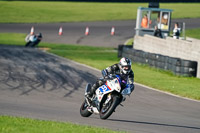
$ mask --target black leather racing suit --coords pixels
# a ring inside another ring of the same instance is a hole
[[[131,87],[131,91],[135,90],[134,89],[134,73],[131,69],[130,72],[127,74],[123,74],[120,69],[119,66],[119,64],[115,64],[111,66],[106,68],[107,69],[102,70],[102,74],[104,78],[102,78],[98,79],[94,85],[93,85],[89,94],[90,97],[92,97],[95,92],[97,88],[104,84],[108,78],[107,78],[109,74],[114,74],[121,75],[119,76],[123,79],[121,80],[125,80]],[[126,85],[125,83],[123,86],[122,84],[122,88],[124,89]]]

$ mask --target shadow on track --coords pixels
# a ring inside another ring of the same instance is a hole
[[[109,121],[114,121],[124,123],[129,123],[138,124],[149,125],[158,126],[173,127],[183,128],[192,129],[200,130],[200,127],[186,126],[178,125],[170,124],[156,123],[152,122],[138,121],[125,120],[113,119],[106,119]]]
[[[20,47],[2,46],[0,44],[0,85],[1,85],[0,89],[8,89],[12,91],[16,90],[20,92],[20,95],[28,95],[34,91],[40,92],[49,91],[59,91],[64,90],[63,97],[68,97],[76,91],[78,91],[80,87],[82,87],[83,83],[88,82],[94,81],[97,77],[96,76],[77,67],[69,62],[61,60],[61,59],[55,56],[47,54],[37,49]]]

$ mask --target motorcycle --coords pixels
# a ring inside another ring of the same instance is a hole
[[[129,85],[126,85],[125,89],[122,89],[121,84],[125,81],[121,80],[121,79],[119,75],[112,75],[110,79],[107,80],[105,84],[104,84],[98,88],[97,88],[96,92],[91,101],[91,103],[87,97],[87,95],[91,88],[91,84],[87,84],[85,90],[85,99],[80,108],[80,113],[82,117],[88,117],[93,114],[99,114],[101,119],[107,119],[115,110],[118,105],[122,105],[121,102],[125,101],[127,95],[129,96],[131,93],[131,89]]]

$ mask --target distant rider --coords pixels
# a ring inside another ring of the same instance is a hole
[[[109,75],[112,74],[116,74],[120,76],[122,80],[122,85],[121,83],[122,89],[126,88],[126,87],[128,84],[131,89],[132,92],[134,89],[134,74],[131,68],[131,60],[127,58],[123,57],[118,64],[115,64],[102,70],[102,74],[104,78],[102,78],[98,79],[94,85],[92,87],[90,91],[91,92],[88,92],[87,96],[91,99],[95,93],[95,91],[96,91],[98,87],[103,86],[101,85],[105,84],[106,80],[109,79]]]
[[[25,41],[28,43],[26,43],[25,47],[33,47],[37,46],[42,39],[42,33],[37,34],[39,35],[32,34],[28,34],[25,39]]]

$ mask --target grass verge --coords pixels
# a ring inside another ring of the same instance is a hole
[[[65,122],[59,122],[40,120],[36,120],[27,118],[23,118],[7,116],[0,116],[0,132],[3,133],[43,133],[119,133],[119,132],[106,129],[88,126],[73,124]]]
[[[93,21],[97,21],[120,20],[129,20],[136,19],[137,13],[137,8],[140,6],[144,7],[148,7],[148,3],[113,3],[81,2],[61,2],[27,1],[0,1],[0,23],[39,23],[62,22],[70,22]],[[200,18],[200,4],[194,3],[180,3],[176,4],[172,3],[160,3],[160,8],[170,9],[174,10],[172,18]]]
[[[188,36],[193,38],[200,39],[200,28],[196,28],[198,29],[194,29],[186,30],[186,35],[188,35]]]
[[[182,96],[198,100],[200,100],[200,79],[189,77],[176,76],[169,72],[168,72],[147,66],[133,63],[133,70],[135,74],[135,82],[137,82],[154,88]],[[50,48],[49,51],[50,52],[69,59],[94,67],[98,69],[103,69],[119,61],[119,59],[117,56],[117,52],[115,49],[111,48],[96,47],[88,46],[73,45],[57,44],[52,44],[42,43],[41,42],[40,47],[45,47]],[[25,35],[19,34],[18,38],[14,40],[14,37],[17,37],[17,34],[0,34],[0,43],[2,43],[2,39],[4,44],[13,44],[24,45],[24,42],[22,40],[24,40]],[[7,43],[4,38],[7,38]],[[21,39],[20,41],[18,40],[20,37]],[[19,41],[18,43],[16,42]]]

